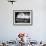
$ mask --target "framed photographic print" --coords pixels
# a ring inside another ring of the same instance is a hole
[[[13,24],[22,25],[26,25],[24,24],[28,25],[28,24],[32,25],[32,10],[13,10]]]

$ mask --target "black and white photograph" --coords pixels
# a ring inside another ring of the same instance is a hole
[[[13,13],[13,23],[16,24],[32,24],[32,10],[14,10]]]

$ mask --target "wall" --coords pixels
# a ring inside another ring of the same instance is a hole
[[[6,0],[0,0],[0,40],[12,40],[10,39],[15,40],[15,38],[16,38],[18,33],[21,32],[25,32],[31,35],[30,37],[34,40],[41,41],[39,40],[44,40],[42,41],[46,40],[46,0],[17,0],[16,3],[13,4],[13,5],[9,2]],[[13,23],[13,10],[22,10],[20,9],[25,10],[23,9],[29,10],[33,10],[33,25],[31,26],[14,26]]]

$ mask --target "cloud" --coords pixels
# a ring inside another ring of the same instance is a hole
[[[31,17],[28,15],[23,13],[19,13],[21,14],[18,14],[17,18],[24,18],[29,19]]]

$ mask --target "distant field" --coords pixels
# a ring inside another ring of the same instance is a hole
[[[23,19],[25,18],[16,18],[15,22],[18,23],[30,23],[30,19],[25,19],[27,18]]]

